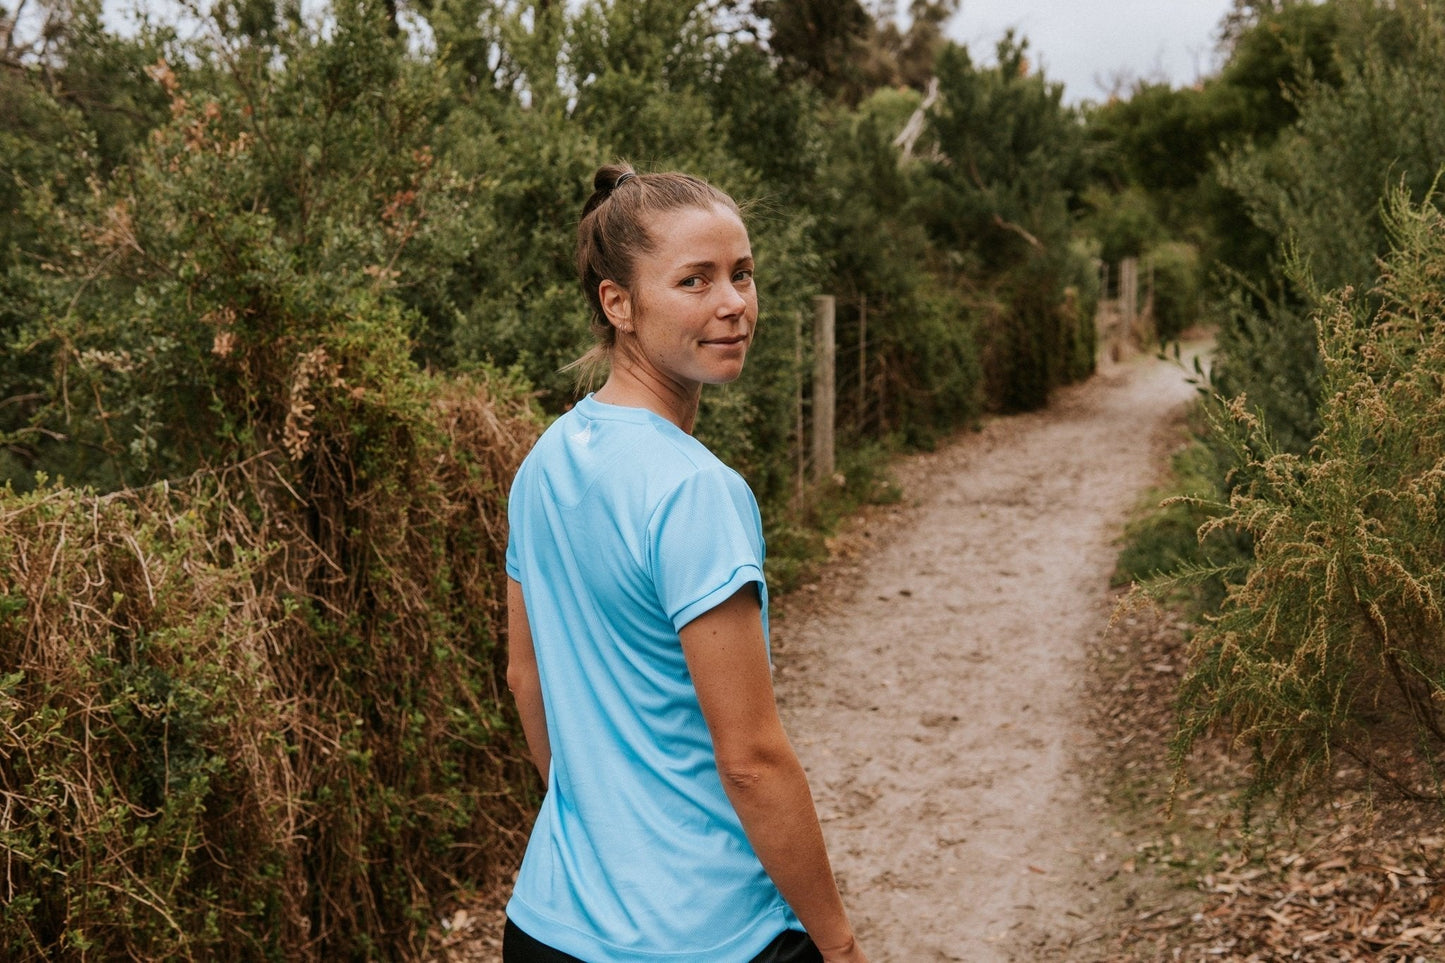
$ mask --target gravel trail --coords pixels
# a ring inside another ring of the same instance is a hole
[[[1088,958],[1125,896],[1118,876],[1126,854],[1087,775],[1093,746],[1084,703],[1088,652],[1107,627],[1112,601],[1109,580],[1124,519],[1164,468],[1194,390],[1177,364],[1137,355],[1119,363],[1105,361],[1090,381],[1060,391],[1045,411],[993,420],[936,452],[904,460],[896,473],[904,494],[898,505],[867,512],[834,542],[834,559],[817,581],[779,601],[773,627],[778,694],[788,728],[810,776],[835,865],[855,924],[874,963]]]

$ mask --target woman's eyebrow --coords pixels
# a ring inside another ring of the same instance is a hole
[[[683,271],[703,271],[716,268],[718,262],[704,259],[678,264],[674,270]],[[744,265],[751,265],[755,259],[750,253],[737,258],[732,262],[733,266]]]

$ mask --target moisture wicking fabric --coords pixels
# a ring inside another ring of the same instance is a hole
[[[508,574],[522,583],[541,678],[552,757],[549,785],[507,911],[519,927],[542,942],[593,963],[681,960],[719,962],[750,960],[784,929],[801,927],[757,859],[721,786],[711,742],[682,653],[678,630],[749,584],[756,586],[768,624],[761,524],[755,500],[744,480],[692,437],[648,410],[607,405],[589,395],[545,432],[516,475],[509,504]]]

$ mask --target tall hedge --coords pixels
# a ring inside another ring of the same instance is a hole
[[[11,806],[3,826],[10,892],[0,918],[0,954],[23,959],[367,959],[417,956],[435,903],[462,881],[483,881],[510,865],[527,819],[533,784],[499,679],[505,495],[511,474],[539,428],[526,384],[476,368],[470,376],[424,374],[413,358],[422,295],[437,290],[442,252],[466,239],[468,186],[439,163],[431,144],[435,81],[389,30],[382,7],[339,8],[324,36],[297,25],[220,39],[212,49],[148,66],[171,114],[109,177],[95,167],[79,198],[36,189],[27,198],[51,243],[11,269],[26,272],[28,309],[15,345],[50,369],[29,426],[50,444],[38,460],[112,492],[50,486],[0,499],[0,667],[8,741],[0,778]]]
[[[0,788],[6,801],[0,839],[7,869],[0,911],[0,954],[15,960],[317,960],[398,958],[419,956],[435,907],[461,883],[499,878],[514,861],[527,822],[534,782],[503,693],[504,501],[506,485],[537,429],[524,399],[513,388],[480,380],[426,386],[426,394],[382,400],[359,370],[363,360],[332,350],[307,389],[310,420],[304,448],[170,483],[107,495],[52,487],[0,499]]]

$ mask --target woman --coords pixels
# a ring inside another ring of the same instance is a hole
[[[577,262],[600,344],[579,363],[608,365],[606,381],[545,431],[517,474],[509,504],[509,684],[518,703],[527,743],[547,790],[510,903],[504,949],[506,963],[583,960],[587,963],[801,961],[864,963],[834,882],[806,778],[780,724],[771,686],[760,517],[748,485],[691,436],[703,384],[725,384],[739,377],[756,328],[758,309],[749,239],[736,205],[726,194],[691,176],[610,166],[599,169],[578,230]]]

